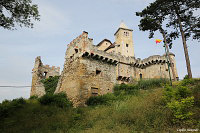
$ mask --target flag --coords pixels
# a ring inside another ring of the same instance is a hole
[[[163,40],[158,39],[154,40],[156,41],[156,44],[161,42]]]

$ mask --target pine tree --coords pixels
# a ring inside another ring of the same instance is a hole
[[[156,1],[152,3],[141,12],[137,12],[136,15],[144,18],[141,21],[140,27],[143,27],[142,30],[146,30],[144,29],[148,27],[146,25],[144,28],[144,24],[146,24],[142,22],[147,18],[153,18],[152,21],[154,24],[153,26],[148,22],[148,26],[151,26],[150,29],[150,38],[156,30],[158,30],[157,26],[159,26],[154,23],[160,21],[160,25],[161,25],[165,23],[167,28],[171,28],[171,32],[168,37],[170,38],[166,39],[171,42],[172,39],[175,39],[181,36],[182,38],[183,45],[185,56],[187,69],[189,78],[192,78],[192,75],[190,63],[187,46],[186,41],[191,37],[198,40],[200,39],[200,19],[199,14],[195,15],[195,13],[200,7],[200,1],[198,0],[156,0]],[[160,17],[160,19],[157,18]]]

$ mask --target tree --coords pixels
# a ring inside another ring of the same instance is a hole
[[[161,24],[163,24],[165,19],[169,21],[165,21],[167,29],[168,28],[173,27],[173,29],[169,35],[169,40],[178,38],[181,34],[183,44],[186,62],[187,69],[189,78],[192,78],[192,75],[190,63],[187,46],[186,42],[192,35],[193,39],[200,39],[200,18],[199,16],[194,14],[196,9],[197,11],[200,7],[200,1],[198,0],[156,0],[156,1],[152,3],[146,8],[141,12],[142,15],[137,14],[142,17],[151,16],[152,12],[156,12],[160,15],[159,16],[163,15]]]
[[[38,6],[34,4],[32,4],[32,0],[0,0],[0,26],[6,29],[13,30],[11,29],[15,29],[16,25],[19,25],[20,27],[24,26],[29,28],[33,28],[33,25],[32,20],[40,20],[39,17],[40,16],[38,10]]]
[[[155,3],[153,4],[152,4],[141,12],[136,12],[136,15],[142,17],[143,17],[140,22],[139,28],[143,31],[150,31],[149,38],[153,38],[154,34],[154,32],[158,31],[162,34],[164,42],[164,46],[166,49],[166,54],[167,60],[169,60],[171,65],[172,71],[173,76],[175,81],[177,80],[176,77],[174,66],[174,63],[173,65],[172,60],[169,55],[169,50],[168,43],[171,48],[172,44],[172,40],[168,37],[170,35],[168,35],[166,30],[164,30],[162,24],[165,19],[165,12],[161,12],[160,10],[156,10],[154,11],[155,8],[157,8]],[[170,72],[170,67],[169,69],[169,76],[170,74],[171,75]],[[170,77],[170,81],[171,80],[171,76]],[[169,68],[169,63],[168,66]]]

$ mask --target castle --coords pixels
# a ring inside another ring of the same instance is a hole
[[[93,39],[88,38],[88,33],[84,31],[81,35],[74,39],[68,46],[66,51],[64,67],[60,75],[60,68],[58,67],[50,67],[47,65],[43,65],[40,57],[35,58],[35,65],[33,69],[32,76],[32,81],[31,96],[35,95],[40,96],[45,95],[45,89],[43,85],[39,80],[47,78],[51,76],[61,75],[60,76],[58,84],[55,93],[64,92],[66,93],[69,99],[73,102],[74,106],[79,106],[84,105],[86,100],[91,96],[102,95],[107,93],[111,93],[114,91],[112,89],[115,84],[129,83],[133,80],[147,79],[156,78],[169,78],[169,72],[167,62],[166,55],[154,55],[142,60],[134,56],[133,30],[128,28],[123,22],[120,25],[120,26],[114,35],[115,37],[115,41],[113,44],[109,39],[105,39],[95,46],[93,43]],[[175,55],[171,53],[169,53],[171,63],[170,68],[175,73],[170,77],[174,80],[178,78],[176,66]]]

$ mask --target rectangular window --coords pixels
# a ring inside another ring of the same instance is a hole
[[[78,53],[78,49],[75,49],[75,52]]]
[[[130,45],[126,44],[126,48],[127,47]]]
[[[98,96],[98,88],[96,88],[92,87],[91,90],[91,96]]]

